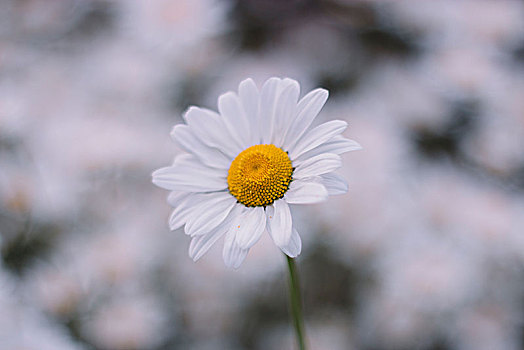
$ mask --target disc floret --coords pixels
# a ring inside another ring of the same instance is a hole
[[[227,179],[229,192],[241,203],[248,207],[267,206],[282,198],[288,189],[292,178],[293,169],[291,161],[287,153],[281,149],[271,144],[264,144],[250,147],[241,152],[233,161],[230,166]]]

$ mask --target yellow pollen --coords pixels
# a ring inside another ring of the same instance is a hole
[[[241,152],[233,161],[229,169],[227,180],[230,193],[241,203],[248,207],[265,206],[271,205],[275,201],[283,197],[288,188],[292,178],[293,168],[290,160],[288,154],[281,149],[271,144],[263,144],[250,147]]]

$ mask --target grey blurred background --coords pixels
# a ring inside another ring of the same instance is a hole
[[[309,349],[419,350],[524,350],[524,3],[515,1],[412,1],[386,2],[335,0],[0,0],[0,350],[152,349],[293,349],[294,342],[287,305],[285,260],[267,236],[252,249],[239,271],[228,270],[222,263],[220,242],[197,264],[187,257],[189,239],[180,231],[168,232],[166,192],[151,185],[150,172],[171,162],[178,151],[168,134],[190,104],[215,109],[218,94],[235,88],[242,79],[252,76],[259,85],[269,76],[289,76],[301,82],[302,94],[321,85],[332,94],[318,120],[345,119],[350,125],[344,136],[360,141],[365,150],[345,155],[342,172],[350,182],[349,193],[318,205],[293,210],[305,245],[298,261],[303,287]]]

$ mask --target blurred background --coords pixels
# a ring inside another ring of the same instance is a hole
[[[292,77],[301,83],[303,94],[320,85],[332,93],[317,122],[341,118],[350,124],[345,136],[359,141],[365,150],[345,155],[341,172],[350,182],[350,192],[318,205],[293,208],[305,246],[297,262],[301,274],[310,349],[409,350],[524,350],[524,3],[516,1],[416,1],[387,2],[335,0],[0,0],[0,350],[294,349],[294,341],[288,310],[285,259],[267,236],[252,249],[239,271],[227,270],[222,262],[220,242],[196,264],[188,256],[189,238],[180,231],[169,232],[167,193],[151,184],[151,171],[169,164],[179,151],[168,136],[188,105],[201,105],[215,110],[218,94],[235,89],[240,81],[251,76],[260,85],[270,76]]]

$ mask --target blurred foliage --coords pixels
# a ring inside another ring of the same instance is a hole
[[[10,238],[6,238],[2,243],[1,248],[1,255],[4,265],[13,272],[18,275],[23,274],[28,269],[36,263],[40,262],[53,253],[54,243],[60,235],[60,228],[53,225],[40,225],[34,222],[26,221],[22,227],[20,232],[15,232]],[[3,225],[7,225],[4,220]],[[3,226],[4,231],[5,231],[5,226]]]
[[[475,121],[478,119],[478,103],[473,100],[461,100],[450,104],[449,116],[446,118],[447,122],[439,129],[428,129],[414,130],[412,138],[418,151],[426,157],[435,159],[443,156],[447,156],[453,158],[461,158],[465,156],[460,154],[460,143],[464,137],[473,131]]]

